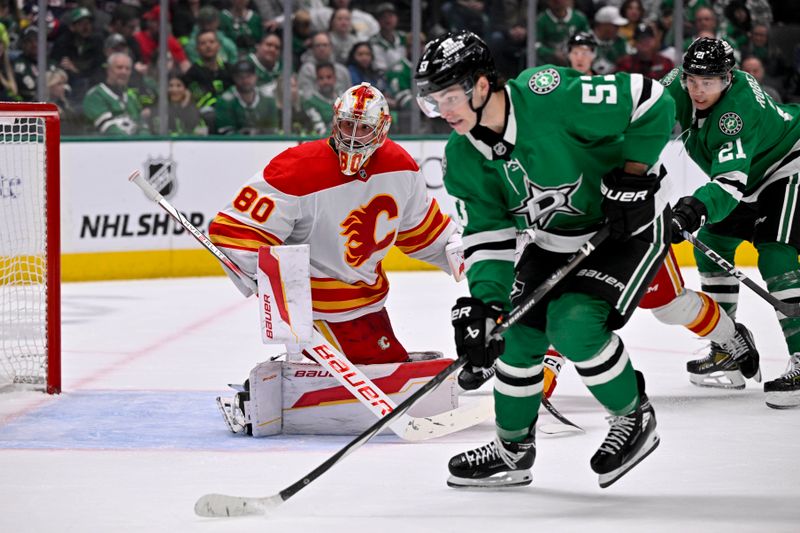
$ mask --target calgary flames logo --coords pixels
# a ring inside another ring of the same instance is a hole
[[[368,88],[370,87],[360,86],[350,93],[354,99],[353,111],[356,116],[361,115],[366,108],[366,104],[375,97],[375,93]]]
[[[392,244],[396,231],[392,230],[379,240],[376,234],[378,218],[383,214],[389,220],[395,219],[398,215],[398,208],[394,199],[389,195],[382,194],[374,197],[368,204],[351,211],[340,225],[344,230],[339,234],[347,237],[345,257],[348,264],[356,268],[362,265],[376,252]]]

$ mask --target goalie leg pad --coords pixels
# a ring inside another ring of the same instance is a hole
[[[252,425],[252,434],[255,438],[279,434],[282,432],[283,416],[283,397],[282,363],[278,361],[268,361],[259,364],[251,371],[249,380],[250,386],[250,402],[245,402],[244,409],[246,415]]]
[[[360,433],[376,421],[374,415],[335,379],[328,370],[315,363],[270,361],[259,364],[250,373],[250,400],[242,403],[243,419],[226,416],[226,423],[231,431],[246,423],[252,426],[252,436],[261,437],[279,434],[329,434],[354,435]],[[385,393],[398,403],[413,393],[452,362],[436,352],[421,352],[424,356],[422,361],[359,366],[360,370],[369,378],[378,382]],[[409,411],[409,415],[417,417],[438,414],[458,407],[457,389],[454,377],[450,376]],[[220,400],[223,415],[231,415],[231,401]]]

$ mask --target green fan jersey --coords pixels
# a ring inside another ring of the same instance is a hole
[[[628,160],[653,165],[669,138],[674,120],[674,103],[661,85],[638,74],[621,73],[602,76],[585,76],[575,70],[547,65],[525,71],[505,86],[508,113],[504,133],[488,145],[479,127],[464,136],[452,133],[445,149],[444,170],[446,188],[456,201],[456,210],[464,229],[465,258],[471,295],[486,301],[507,304],[512,281],[516,233],[529,228],[536,230],[536,243],[544,249],[565,253],[575,251],[603,223],[601,177]]]
[[[301,106],[303,111],[308,117],[312,124],[312,131],[314,135],[324,135],[330,131],[333,119],[333,105],[336,99],[336,94],[329,97],[323,95],[316,89],[301,99]]]
[[[138,98],[136,91],[128,87],[120,96],[104,83],[100,83],[89,90],[83,100],[83,111],[85,115],[97,131],[105,135],[134,135],[148,133],[147,124],[141,120],[142,105]]]
[[[566,46],[570,36],[577,32],[586,32],[590,31],[588,20],[580,11],[568,8],[562,20],[548,8],[537,17],[537,47],[540,63],[554,62],[558,50],[566,54]]]
[[[242,134],[246,135],[261,134],[270,134],[277,133],[279,122],[279,112],[273,90],[268,87],[256,87],[254,100],[249,104],[244,101],[235,86],[225,91],[215,104],[216,127],[219,134]]]
[[[778,104],[765,92],[751,75],[734,69],[731,84],[716,104],[705,112],[696,113],[689,95],[681,86],[680,79],[682,71],[680,67],[674,69],[660,81],[676,102],[676,118],[684,132],[683,140],[687,153],[712,180],[695,191],[693,195],[704,203],[708,211],[708,221],[712,223],[722,220],[735,208],[739,201],[755,201],[760,191],[768,184],[797,171],[775,172],[789,152],[800,149],[800,105]]]
[[[241,18],[238,17],[229,10],[225,9],[220,12],[220,30],[229,38],[234,42],[239,50],[248,50],[261,40],[263,32],[261,16],[252,10],[247,9]]]

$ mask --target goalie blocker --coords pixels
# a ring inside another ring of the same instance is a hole
[[[364,408],[347,389],[339,384],[329,371],[315,363],[268,361],[259,364],[251,372],[246,386],[231,399],[216,398],[228,428],[235,433],[262,437],[280,434],[308,434],[353,435],[358,434],[375,422],[374,415]],[[416,352],[409,355],[413,360],[409,362],[357,366],[360,370],[397,403],[411,395],[452,362],[437,352]],[[410,410],[411,416],[429,416],[449,411],[458,406],[456,379],[452,375]],[[364,398],[377,398],[375,392],[370,390],[371,385],[364,383],[358,388]]]

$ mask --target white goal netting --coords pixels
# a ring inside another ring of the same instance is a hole
[[[0,116],[0,384],[17,383],[37,385],[46,383],[47,374],[47,319],[47,195],[45,135],[45,119],[36,117],[12,118]]]

